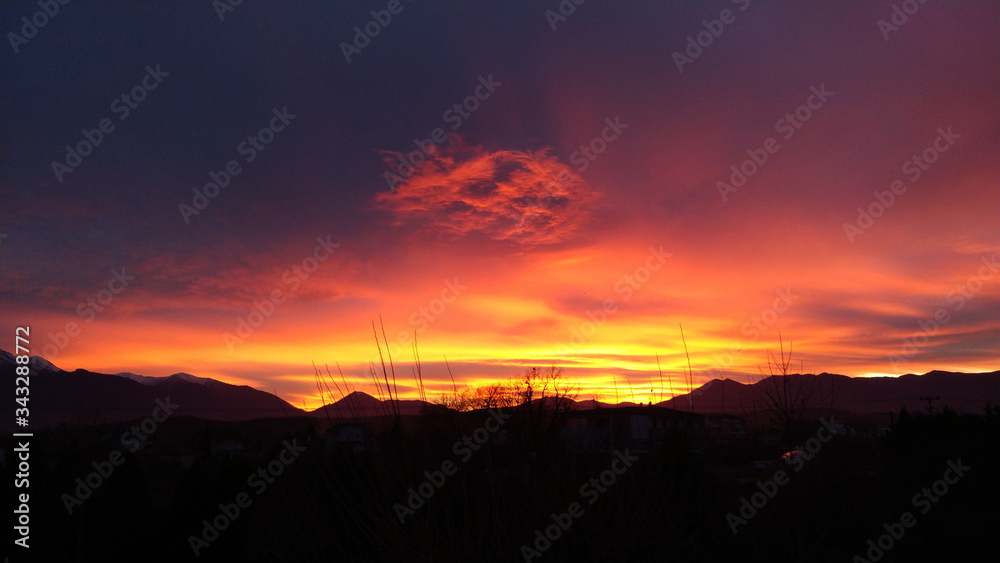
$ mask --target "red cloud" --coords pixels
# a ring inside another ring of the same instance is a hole
[[[375,206],[395,214],[395,225],[419,223],[429,229],[457,235],[479,232],[495,240],[506,240],[529,246],[549,244],[565,241],[587,218],[589,205],[598,195],[584,179],[544,149],[532,152],[505,150],[490,152],[479,146],[467,146],[458,135],[452,135],[447,145],[433,149],[431,154],[406,177],[401,172],[401,153],[385,152],[385,160],[402,181],[394,186],[395,191],[378,193],[375,198]]]

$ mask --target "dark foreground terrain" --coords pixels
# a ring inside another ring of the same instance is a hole
[[[709,417],[655,406],[599,409],[583,413],[539,402],[495,411],[434,409],[418,416],[355,418],[298,417],[234,422],[153,413],[163,421],[62,426],[36,431],[30,441],[30,550],[12,549],[10,561],[411,561],[415,562],[616,561],[981,561],[980,549],[993,549],[1000,488],[1000,410],[988,406],[979,414],[897,412],[885,428],[855,426],[841,419],[797,420],[780,430],[737,417]],[[7,434],[3,442],[3,463],[9,476],[16,472],[18,442]],[[790,439],[800,451],[781,461]]]

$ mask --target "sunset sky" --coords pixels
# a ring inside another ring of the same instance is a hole
[[[719,375],[746,382],[781,338],[794,346],[794,371],[866,375],[1000,370],[1000,4],[928,1],[910,15],[886,3],[700,2],[696,3],[562,3],[539,3],[449,4],[244,3],[224,13],[207,3],[68,3],[36,29],[26,25],[41,9],[35,1],[0,4],[4,43],[0,57],[0,329],[11,352],[16,325],[31,326],[31,351],[64,368],[163,376],[180,371],[274,391],[297,406],[318,407],[311,363],[340,365],[353,388],[375,394],[366,366],[379,360],[371,325],[382,320],[403,396],[415,397],[410,339],[415,331],[430,396],[452,388],[444,357],[461,386],[518,376],[526,366],[557,364],[585,398],[632,400],[660,400],[656,354],[678,393],[686,391],[682,323],[696,386]],[[213,176],[227,185],[214,193]]]

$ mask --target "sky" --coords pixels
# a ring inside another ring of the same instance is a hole
[[[391,354],[400,396],[414,398],[414,337],[428,398],[458,388],[516,377],[528,366],[558,366],[583,399],[658,401],[688,390],[688,360],[695,387],[719,376],[749,382],[768,372],[768,352],[792,351],[790,371],[861,376],[1000,369],[1000,110],[1000,4],[975,2],[553,2],[441,3],[85,2],[0,4],[0,328],[13,352],[16,326],[30,326],[30,351],[65,369],[164,376],[180,371],[276,392],[297,406],[320,407],[312,365],[342,370],[350,389],[376,394],[368,366]]]

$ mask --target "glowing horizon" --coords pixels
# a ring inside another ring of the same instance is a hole
[[[370,45],[347,61],[329,32],[366,22],[366,6],[319,4],[300,10],[245,6],[211,32],[183,44],[134,37],[176,37],[205,14],[193,5],[138,23],[122,6],[100,5],[84,29],[122,42],[55,41],[55,26],[16,53],[4,52],[4,96],[0,332],[32,326],[32,352],[63,368],[162,376],[183,372],[276,392],[294,405],[319,406],[311,367],[340,364],[351,387],[376,396],[367,365],[380,362],[371,325],[384,328],[402,397],[415,399],[410,342],[416,332],[429,397],[452,389],[446,357],[459,386],[514,378],[528,366],[560,365],[586,398],[646,401],[661,393],[656,355],[678,394],[688,391],[682,326],[696,387],[719,376],[745,381],[784,340],[795,371],[864,377],[944,370],[986,372],[1000,369],[1000,173],[995,164],[1000,145],[998,4],[930,4],[887,39],[877,25],[889,4],[743,4],[721,36],[688,63],[674,56],[707,20],[733,4],[639,3],[582,5],[554,30],[538,7],[516,4],[469,6],[481,19],[435,6],[408,6]],[[67,172],[67,162],[106,117],[116,128]],[[125,117],[111,110],[110,102],[138,88],[144,100]],[[33,64],[43,46],[58,65]],[[21,13],[5,4],[4,23],[18,23]],[[295,30],[293,37],[276,39],[273,29]],[[119,34],[126,21],[136,36]],[[204,52],[219,60],[206,68]]]

